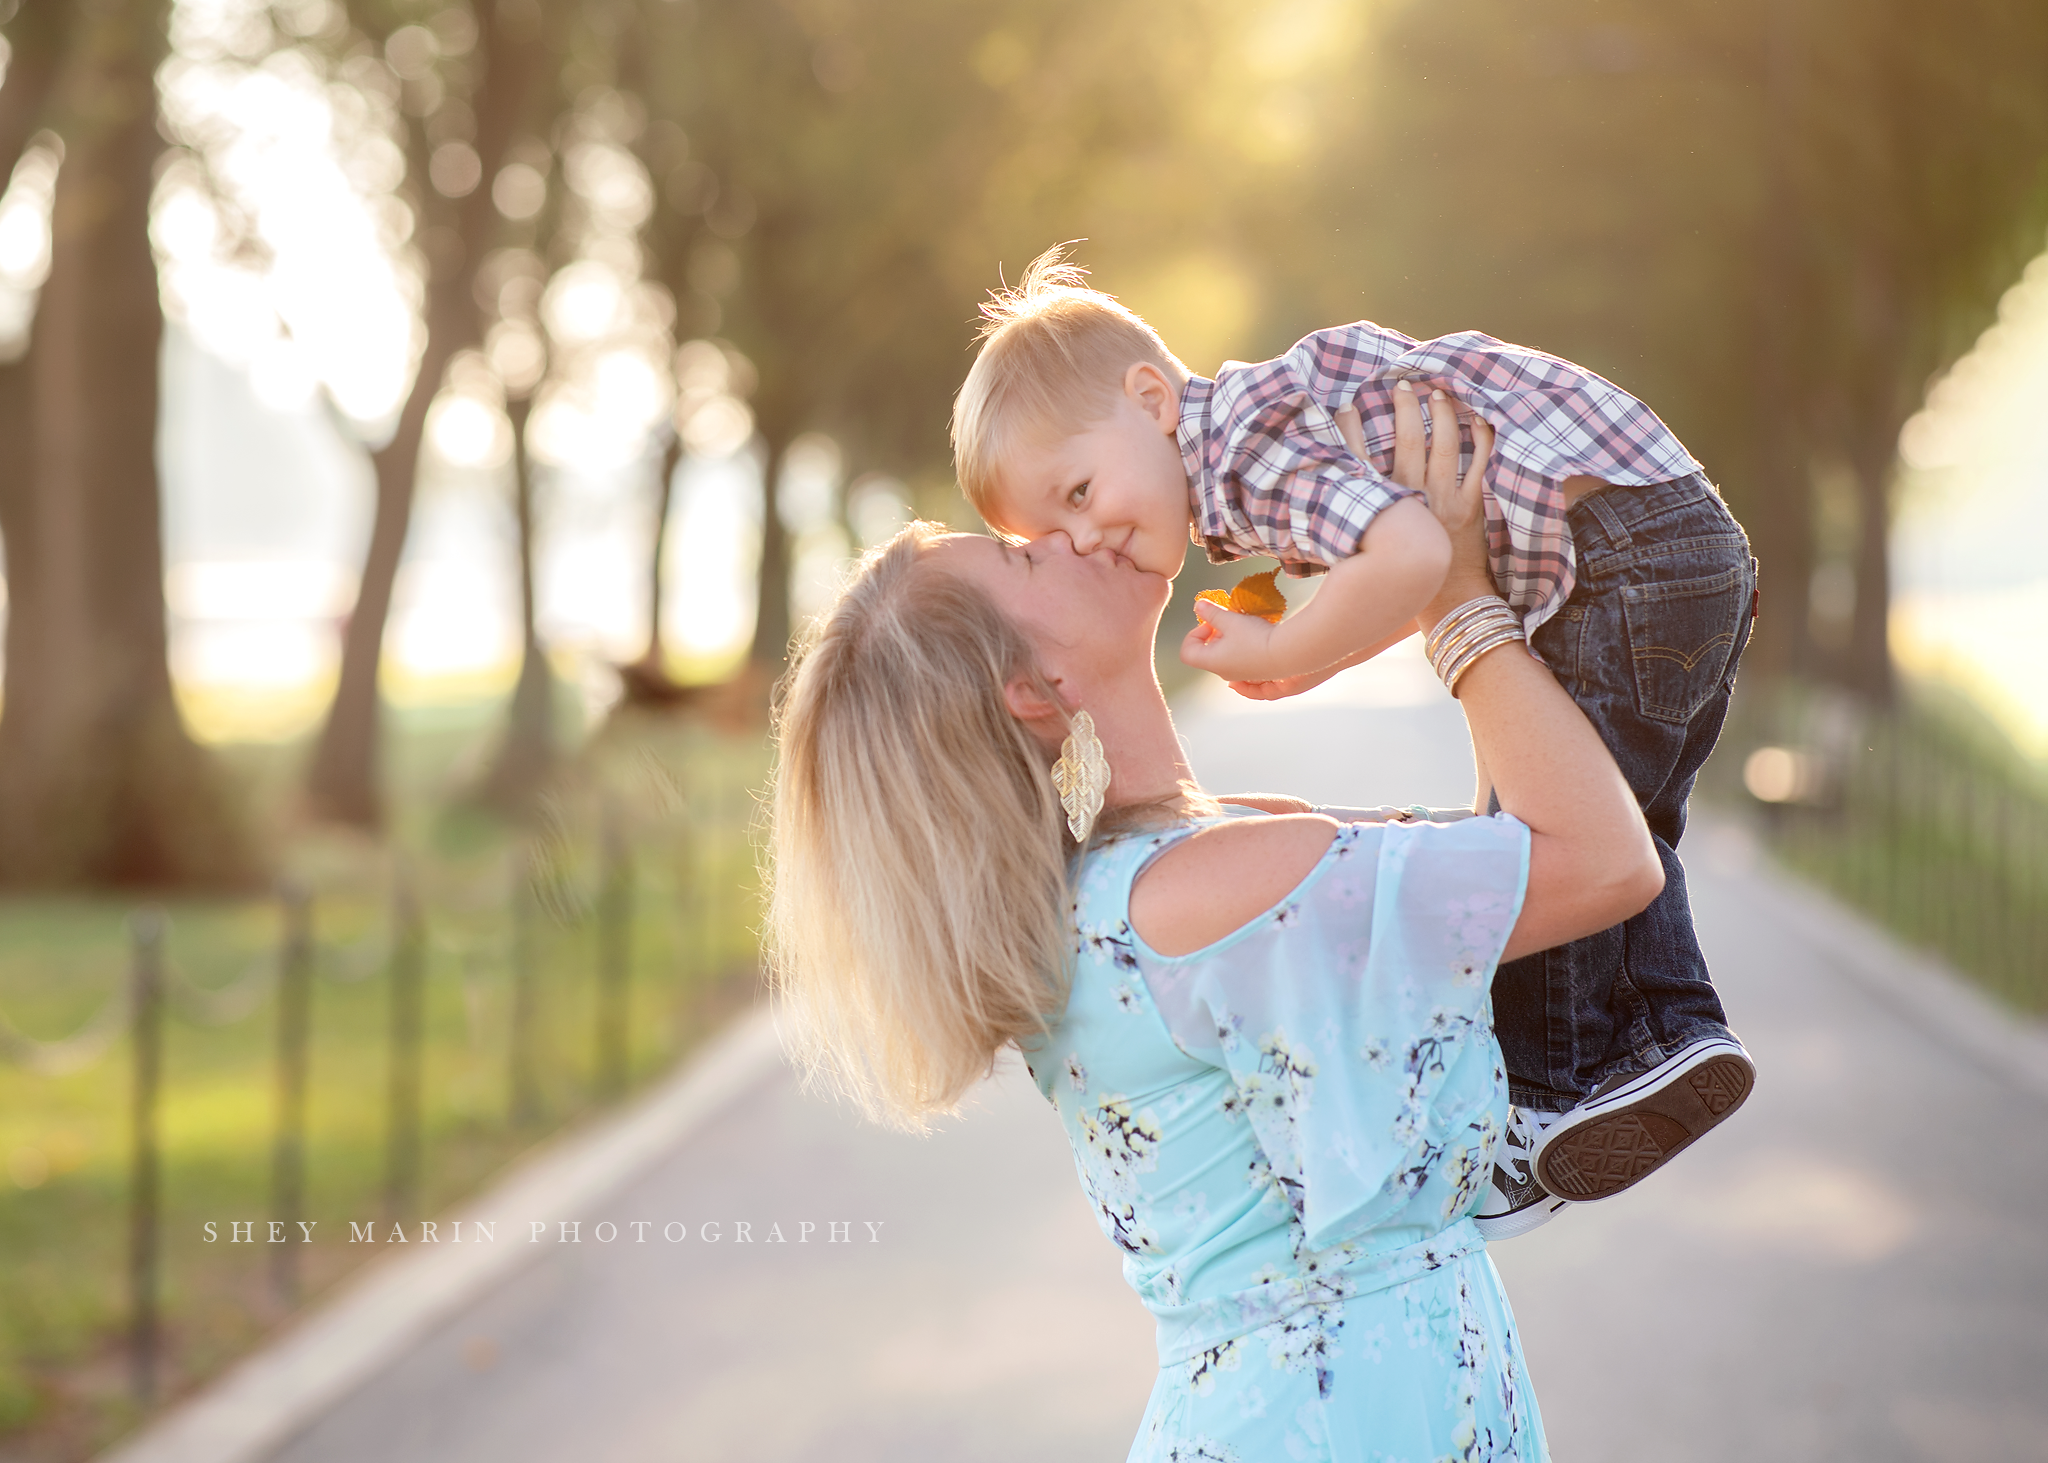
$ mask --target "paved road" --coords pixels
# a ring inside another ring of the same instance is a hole
[[[687,1241],[541,1246],[536,1260],[319,1420],[276,1457],[294,1463],[594,1463],[1113,1460],[1123,1457],[1151,1380],[1150,1328],[1083,1204],[1058,1129],[1015,1069],[981,1090],[972,1113],[924,1141],[878,1132],[799,1094],[785,1072],[769,1073],[721,1116],[586,1218],[688,1223]],[[1760,1062],[1759,1088],[1741,1118],[1643,1188],[1495,1249],[1521,1323],[1555,1455],[1564,1463],[1863,1463],[2048,1458],[2048,1101],[1877,994],[1738,834],[1707,827],[1688,853],[1700,926],[1735,1021]],[[1334,802],[1459,802],[1470,790],[1462,722],[1412,658],[1352,675],[1303,703],[1263,708],[1198,697],[1180,718],[1199,769],[1211,786],[1273,786]],[[851,1244],[819,1244],[833,1221],[850,1222]],[[749,1223],[754,1244],[735,1244],[734,1220]]]

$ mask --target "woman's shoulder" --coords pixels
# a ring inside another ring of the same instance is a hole
[[[1338,822],[1319,814],[1231,818],[1210,823],[1175,841],[1140,871],[1130,891],[1129,920],[1136,935],[1155,952],[1169,957],[1193,953],[1221,940],[1281,902],[1311,874],[1341,832]]]
[[[1239,817],[1205,825],[1129,866],[1128,922],[1140,942],[1161,957],[1182,957],[1208,949],[1315,886],[1322,867],[1351,862],[1351,875],[1341,895],[1350,908],[1360,901],[1350,890],[1361,877],[1373,882],[1391,873],[1412,912],[1498,883],[1518,901],[1526,867],[1528,836],[1525,826],[1505,813],[1456,821],[1342,822],[1320,814]]]

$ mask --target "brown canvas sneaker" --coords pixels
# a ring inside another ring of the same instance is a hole
[[[1739,1041],[1717,1037],[1695,1042],[1650,1071],[1615,1078],[1543,1131],[1533,1164],[1536,1181],[1557,1197],[1580,1203],[1610,1197],[1639,1182],[1736,1110],[1754,1086],[1755,1066]]]
[[[1533,1177],[1533,1158],[1544,1125],[1552,1116],[1512,1107],[1504,1134],[1495,1152],[1494,1166],[1488,1187],[1471,1216],[1482,1237],[1491,1243],[1524,1235],[1546,1223],[1567,1207],[1567,1202],[1550,1194]]]

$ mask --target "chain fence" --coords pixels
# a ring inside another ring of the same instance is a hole
[[[1762,808],[1766,835],[1780,857],[1913,943],[1934,951],[2024,1013],[2048,1015],[2048,782],[2021,758],[1912,701],[1881,711],[1839,694],[1808,690],[1780,693],[1751,716],[1740,778],[1747,796]]]
[[[636,995],[649,987],[649,958],[636,937],[647,885],[665,883],[687,937],[664,948],[670,997],[680,968],[686,993],[749,973],[754,898],[749,830],[753,796],[738,778],[705,779],[683,816],[650,822],[613,795],[598,799],[581,837],[560,816],[515,843],[482,877],[430,879],[427,859],[395,855],[378,913],[350,940],[322,933],[323,896],[309,883],[282,881],[269,896],[276,938],[217,985],[203,983],[180,961],[177,923],[161,907],[138,908],[126,922],[127,969],[94,1011],[68,1033],[39,1039],[0,1010],[0,1064],[37,1078],[65,1079],[127,1059],[124,1345],[132,1405],[147,1408],[162,1394],[166,1349],[164,1199],[167,1166],[178,1158],[163,1142],[164,1109],[181,1076],[166,1054],[166,1024],[227,1031],[271,1014],[267,1062],[272,1090],[267,1215],[288,1236],[309,1213],[308,1085],[322,1019],[320,988],[360,988],[381,978],[386,988],[382,1041],[382,1119],[379,1211],[388,1221],[417,1217],[433,1153],[427,1138],[426,1007],[430,978],[458,982],[473,1034],[496,965],[509,1011],[502,1028],[502,1123],[534,1136],[567,1111],[547,1095],[565,1063],[596,1101],[617,1099],[646,1071],[635,1069]],[[287,1313],[303,1300],[302,1245],[269,1246],[267,1283],[273,1314]],[[565,981],[580,982],[591,1014],[586,1058],[560,1030]],[[563,949],[580,973],[559,970]],[[746,932],[735,962],[734,931]]]

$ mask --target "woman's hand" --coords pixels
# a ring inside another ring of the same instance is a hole
[[[1459,427],[1456,402],[1443,390],[1432,391],[1429,403],[1430,429],[1425,443],[1422,405],[1413,386],[1403,381],[1394,392],[1395,449],[1392,479],[1399,485],[1419,490],[1452,542],[1452,562],[1439,594],[1423,620],[1427,627],[1445,612],[1478,596],[1498,593],[1489,566],[1483,498],[1484,474],[1495,441],[1492,427],[1481,418],[1472,417],[1473,458],[1462,479],[1458,473]]]
[[[1260,680],[1232,680],[1227,683],[1232,691],[1248,699],[1267,701],[1283,699],[1298,695],[1327,681],[1347,666],[1342,663],[1315,672],[1283,678]]]

